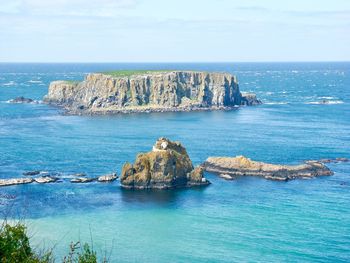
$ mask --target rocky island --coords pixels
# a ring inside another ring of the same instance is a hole
[[[214,173],[227,180],[232,180],[239,176],[257,176],[272,180],[286,181],[298,178],[306,179],[318,176],[328,176],[334,173],[320,161],[307,161],[303,164],[297,165],[284,165],[272,164],[254,161],[243,156],[238,156],[234,157],[210,157],[201,165],[205,171]]]
[[[55,81],[50,83],[48,93],[44,98],[44,102],[50,104],[64,107],[69,114],[105,114],[139,112],[185,111],[200,110],[225,109],[230,109],[242,105],[254,105],[262,103],[253,93],[240,93],[237,77],[227,73],[216,73],[185,71],[115,71],[117,72],[97,73],[92,73],[87,75],[84,81],[80,82],[64,81]]]
[[[169,189],[183,187],[201,186],[208,185],[209,181],[203,177],[203,169],[199,167],[194,168],[185,148],[178,142],[173,142],[165,138],[159,138],[150,152],[144,153],[138,155],[134,164],[126,163],[123,166],[120,180],[122,188],[133,189]]]

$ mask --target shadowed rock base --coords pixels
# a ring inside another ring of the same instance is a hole
[[[205,171],[217,174],[222,178],[227,180],[231,180],[239,176],[257,176],[272,180],[285,181],[298,178],[306,179],[318,176],[328,176],[334,173],[326,166],[322,163],[317,161],[308,161],[303,164],[297,165],[279,165],[253,161],[243,156],[239,156],[235,157],[210,157],[201,165]]]
[[[209,181],[203,177],[203,169],[199,167],[194,168],[185,148],[178,142],[173,142],[165,138],[161,138],[156,141],[151,152],[146,153],[142,153],[138,155],[134,164],[125,163],[122,170],[121,179],[121,184],[123,188],[132,189],[167,189],[183,187],[203,186],[209,184]]]

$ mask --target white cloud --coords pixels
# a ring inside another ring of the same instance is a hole
[[[0,13],[11,14],[15,14],[20,12],[21,4],[22,6],[22,1],[20,0],[7,1],[5,0],[0,0]]]
[[[22,14],[31,15],[54,16],[113,16],[117,10],[128,8],[132,8],[136,6],[138,0],[101,0],[97,1],[75,0],[56,0],[52,1],[42,0],[14,0],[12,1],[0,0],[0,12],[7,14]]]

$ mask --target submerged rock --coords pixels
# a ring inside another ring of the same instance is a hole
[[[252,105],[261,104],[261,101],[256,98],[255,94],[241,94],[236,76],[226,73],[215,73],[187,71],[152,71],[138,72],[136,71],[127,76],[118,74],[118,72],[112,73],[92,73],[87,75],[84,81],[80,82],[59,81],[55,81],[50,84],[48,93],[43,100],[47,103],[62,106],[66,108],[69,113],[74,114],[105,114],[139,112],[187,111],[198,110],[223,109],[231,109],[240,105]]]
[[[235,157],[210,157],[201,165],[206,171],[218,174],[225,175],[224,179],[228,179],[228,176],[234,178],[238,176],[259,176],[267,179],[285,181],[292,179],[301,178],[305,179],[320,176],[327,176],[333,174],[331,170],[322,163],[317,161],[308,161],[303,164],[297,165],[279,165],[253,161],[243,156],[239,156]]]
[[[108,174],[98,177],[98,182],[111,182],[117,179],[118,177],[116,173],[111,173],[113,174]]]
[[[79,177],[85,177],[86,175],[86,173],[74,173],[76,174],[72,174],[72,176]]]
[[[178,142],[173,142],[165,138],[161,138],[156,141],[151,152],[146,153],[142,153],[138,155],[134,164],[126,163],[123,167],[121,175],[121,183],[122,187],[132,189],[162,189],[208,185],[209,181],[203,177],[203,169],[200,167],[194,168],[185,148]]]
[[[334,163],[345,162],[349,162],[349,159],[347,158],[341,157],[337,157],[339,158],[331,159],[320,159],[319,162],[324,163]]]
[[[36,170],[34,171],[28,171],[23,173],[23,175],[28,176],[32,176],[37,175],[41,173],[41,171]]]
[[[12,178],[10,179],[0,179],[0,186],[8,186],[12,185],[25,184],[31,183],[35,180],[32,178]]]

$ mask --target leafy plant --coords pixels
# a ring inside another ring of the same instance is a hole
[[[3,223],[0,230],[0,258],[2,263],[22,262],[25,263],[45,263],[52,262],[51,252],[47,252],[42,256],[35,254],[30,246],[29,239],[26,233],[26,228],[23,224],[19,223],[12,226],[6,223]]]
[[[47,251],[41,255],[32,249],[30,245],[30,241],[26,231],[26,227],[23,223],[18,223],[11,225],[5,222],[1,225],[0,232],[0,263],[49,263],[54,262],[54,258],[52,254],[52,250]],[[63,258],[63,263],[97,263],[97,254],[86,242],[82,247],[80,242],[70,243],[68,255]],[[108,261],[104,258],[101,262],[105,263]]]

